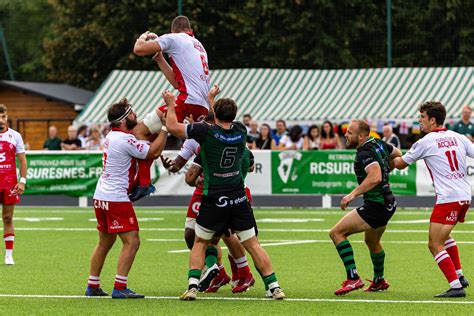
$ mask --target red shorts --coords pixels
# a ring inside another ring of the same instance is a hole
[[[12,192],[13,188],[11,189],[0,189],[0,204],[10,205],[13,204],[17,204],[19,201],[20,203],[20,196],[17,194],[13,194]]]
[[[245,189],[246,195],[249,203],[252,204],[252,196],[249,188],[246,185]]]
[[[193,193],[188,205],[188,209],[186,217],[188,218],[192,218],[196,219],[198,214],[199,214],[199,211],[201,203],[202,194],[201,193],[195,194],[197,193]]]
[[[455,202],[440,204],[436,204],[433,209],[430,220],[430,222],[438,223],[448,225],[454,225],[458,222],[465,222],[465,216],[470,206],[470,201],[459,201]]]
[[[192,116],[194,122],[198,122],[202,120],[206,117],[208,113],[208,109],[204,107],[199,105],[189,104],[183,102],[178,98],[176,101],[176,114],[178,122],[183,122],[186,117]],[[161,112],[166,113],[167,111],[167,105],[163,105],[159,108]]]
[[[93,203],[97,221],[97,230],[107,233],[118,233],[136,230],[139,230],[138,222],[131,202],[115,202],[96,200],[94,199]]]

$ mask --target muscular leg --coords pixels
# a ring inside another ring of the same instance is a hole
[[[195,230],[187,227],[185,229],[184,235],[185,241],[187,245],[188,249],[190,249],[190,251],[193,247],[195,239]]]
[[[15,204],[3,204],[2,211],[2,217],[3,223],[4,235],[10,234],[14,234],[13,218],[14,208]]]
[[[127,277],[130,270],[140,245],[139,232],[135,230],[134,231],[130,231],[118,234],[123,243],[123,247],[118,260],[117,270],[117,274],[123,276]]]
[[[93,253],[91,258],[90,275],[99,277],[105,261],[107,255],[109,251],[115,242],[117,235],[115,234],[110,234],[103,232],[99,231],[99,240],[97,245]]]
[[[374,272],[373,283],[378,284],[384,277],[384,265],[385,253],[383,248],[380,242],[382,236],[386,228],[386,226],[375,229],[370,229],[365,232],[365,242],[370,252],[371,259],[373,264]],[[374,286],[373,290],[377,289]]]

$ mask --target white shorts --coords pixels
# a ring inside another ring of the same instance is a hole
[[[185,226],[185,228],[189,228],[190,229],[195,230],[196,220],[196,218],[188,217],[186,217]]]

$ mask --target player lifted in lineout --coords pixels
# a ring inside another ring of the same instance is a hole
[[[24,193],[26,183],[27,165],[24,143],[20,134],[12,129],[8,127],[8,120],[7,107],[0,103],[0,203],[2,203],[2,213],[4,234],[5,250],[6,248],[5,261],[5,265],[14,265],[15,263],[12,256],[14,240],[14,232],[13,219],[14,207],[20,200],[20,195]],[[18,157],[20,174],[20,180],[17,179],[16,162],[16,157]]]
[[[469,284],[462,271],[458,248],[451,232],[457,223],[465,221],[465,216],[470,206],[471,200],[471,186],[467,178],[468,173],[466,159],[468,157],[474,158],[474,146],[469,139],[465,136],[449,130],[443,127],[446,116],[446,109],[440,102],[430,101],[421,105],[419,110],[420,114],[419,122],[422,130],[427,133],[424,137],[416,142],[406,154],[394,161],[396,169],[403,169],[418,160],[423,159],[430,173],[434,185],[436,200],[430,219],[428,247],[441,270],[450,284],[450,289],[434,297],[466,297],[465,289]]]
[[[172,93],[165,91],[163,97],[168,107],[166,122],[168,131],[176,137],[195,139],[200,145],[203,162],[204,186],[200,209],[196,222],[196,238],[190,254],[190,260],[188,276],[188,290],[180,296],[182,300],[196,300],[198,288],[201,282],[206,283],[210,280],[204,274],[204,281],[201,277],[201,268],[204,261],[206,249],[210,241],[215,234],[222,234],[228,229],[235,231],[245,249],[249,252],[266,285],[274,299],[283,299],[285,295],[280,287],[273,269],[269,256],[261,246],[256,235],[254,217],[246,196],[242,174],[243,159],[246,151],[247,130],[242,123],[234,121],[237,113],[237,105],[233,100],[226,98],[218,100],[213,107],[216,123],[212,125],[203,123],[183,124],[177,121],[175,110],[175,99]]]
[[[178,16],[171,22],[171,33],[160,36],[147,31],[138,38],[134,47],[134,53],[139,56],[144,56],[154,54],[153,58],[157,63],[160,69],[173,87],[179,91],[176,103],[176,113],[178,122],[182,122],[187,116],[196,121],[200,121],[207,115],[209,107],[208,98],[210,83],[208,60],[206,50],[199,40],[195,38],[188,18],[184,16]],[[143,121],[138,124],[134,131],[135,136],[140,139],[145,139],[148,135],[153,134],[160,130],[162,117],[167,110],[166,104],[158,109],[146,115]],[[133,201],[149,194],[155,190],[151,185],[150,174],[150,167],[153,161],[139,161],[138,185],[132,194]],[[164,58],[163,53],[168,54],[171,65]]]
[[[108,133],[104,142],[103,159],[103,169],[95,190],[93,203],[96,216],[99,241],[92,255],[86,296],[108,296],[100,287],[100,276],[107,254],[114,244],[118,236],[121,240],[123,245],[118,261],[116,277],[112,294],[112,298],[125,299],[145,297],[127,288],[128,274],[133,263],[140,244],[138,224],[134,209],[128,194],[131,189],[136,173],[136,159],[155,159],[161,154],[166,142],[167,132],[161,132],[150,145],[147,141],[139,141],[131,132],[137,123],[136,116],[126,98],[119,102],[111,105],[108,111],[108,118],[112,131]]]
[[[390,164],[395,157],[401,157],[401,152],[393,146],[370,136],[370,126],[363,120],[353,120],[350,124],[345,135],[347,148],[357,148],[354,165],[354,169],[359,185],[350,193],[343,198],[340,203],[341,209],[345,210],[351,201],[363,194],[364,205],[352,210],[341,219],[330,231],[330,236],[346,269],[347,279],[343,283],[341,288],[335,291],[335,295],[343,295],[351,291],[362,288],[364,284],[360,278],[357,271],[352,247],[347,237],[356,233],[364,232],[366,245],[369,249],[374,271],[374,276],[370,286],[365,290],[369,292],[386,290],[389,286],[384,277],[384,269],[385,253],[380,241],[390,219],[396,211],[396,202],[389,185],[389,174],[391,170]]]

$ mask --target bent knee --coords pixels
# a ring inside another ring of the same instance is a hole
[[[11,224],[13,221],[13,216],[11,215],[4,215],[3,214],[2,219],[5,225],[6,224]]]

